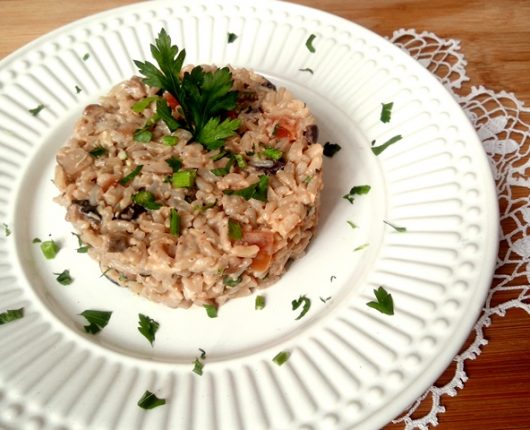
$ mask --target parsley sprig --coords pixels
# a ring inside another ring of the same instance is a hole
[[[394,305],[392,295],[387,292],[381,285],[378,289],[373,291],[376,299],[376,301],[371,301],[365,304],[368,306],[379,311],[380,312],[387,315],[394,315]]]
[[[228,67],[220,68],[212,72],[207,72],[200,66],[194,67],[191,72],[186,72],[181,79],[180,74],[186,55],[185,49],[179,50],[178,46],[172,44],[170,37],[163,28],[151,48],[152,55],[159,67],[150,62],[134,61],[143,77],[146,84],[165,90],[172,94],[179,102],[179,110],[183,117],[183,122],[182,126],[191,132],[194,139],[210,150],[222,147],[225,139],[235,134],[240,125],[240,121],[236,119],[222,118],[226,112],[235,108],[238,95],[236,91],[232,91],[233,80],[232,75]],[[164,110],[165,106],[159,101],[157,105],[157,110]],[[165,123],[169,119],[166,114]]]

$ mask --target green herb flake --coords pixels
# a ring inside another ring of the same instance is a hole
[[[69,285],[73,282],[73,278],[72,278],[68,269],[67,269],[60,273],[54,273],[54,275],[57,275],[56,280],[62,285]]]
[[[75,90],[76,94],[78,94],[83,91],[82,90],[78,85],[75,85]]]
[[[60,249],[59,245],[53,240],[49,240],[42,242],[40,245],[41,250],[46,259],[54,259]]]
[[[37,243],[41,243],[42,242],[40,238],[37,237],[33,239],[32,242],[33,244]]]
[[[394,315],[394,307],[392,295],[387,292],[381,285],[377,290],[373,290],[377,301],[371,301],[365,304],[368,306],[379,311],[380,312],[387,315]]]
[[[310,68],[299,68],[301,69],[297,69],[302,72],[307,72],[311,74],[314,74],[314,71]]]
[[[206,310],[208,317],[212,318],[216,318],[218,315],[218,310],[216,306],[214,305],[208,304],[203,305],[203,306]]]
[[[159,98],[156,103],[157,114],[157,118],[159,118],[164,121],[171,132],[173,132],[181,127],[180,123],[173,116],[172,110],[169,106],[167,100],[163,98]]]
[[[165,160],[166,162],[171,168],[173,172],[177,172],[181,168],[182,164],[182,161],[179,159],[175,157],[171,157]]]
[[[134,141],[142,143],[147,143],[151,142],[152,138],[152,132],[149,130],[145,128],[141,128],[136,130],[135,129],[133,136]]]
[[[197,135],[196,139],[209,150],[217,149],[223,146],[225,139],[234,135],[240,126],[240,119],[225,119],[222,123],[218,117],[213,118],[210,118]]]
[[[230,239],[235,240],[241,240],[242,238],[243,233],[241,225],[236,221],[232,219],[228,219],[228,235]]]
[[[193,206],[193,210],[196,211],[203,212],[214,207],[216,205],[216,201],[212,201],[214,202],[199,205],[195,205]]]
[[[223,193],[229,195],[235,195],[243,197],[245,200],[249,200],[252,198],[263,202],[267,201],[268,181],[268,176],[264,175],[261,175],[258,182],[251,185],[245,188],[237,190],[224,190]]]
[[[359,228],[358,227],[356,224],[349,220],[346,221],[348,225],[351,225],[349,226],[353,229]]]
[[[89,151],[89,155],[95,158],[96,158],[100,157],[104,155],[108,152],[107,149],[100,145]]]
[[[138,326],[138,330],[150,343],[152,347],[155,340],[155,336],[160,326],[158,322],[151,318],[141,313],[137,316],[139,316]]]
[[[391,138],[383,144],[378,146],[372,146],[372,152],[377,156],[379,155],[390,146],[395,143],[402,139],[402,135],[397,135]],[[374,140],[372,144],[376,144]]]
[[[84,310],[80,315],[86,319],[89,324],[84,326],[85,332],[92,334],[96,334],[100,332],[108,323],[112,314],[112,311]]]
[[[77,237],[79,247],[76,249],[77,253],[87,253],[90,246],[88,245],[84,245],[80,237],[81,236],[77,234],[72,232],[72,235],[76,236],[76,239]]]
[[[194,366],[192,370],[195,373],[200,376],[201,376],[203,375],[203,371],[204,365],[197,357],[194,362],[193,361]]]
[[[178,142],[178,137],[176,136],[171,135],[167,135],[162,137],[162,143],[168,146],[175,146]]]
[[[216,176],[221,177],[227,175],[230,171],[235,159],[232,156],[227,162],[225,166],[221,168],[216,168],[211,170],[212,173]]]
[[[141,171],[143,167],[143,165],[138,165],[127,175],[118,181],[123,186],[127,186]]]
[[[6,238],[7,237],[11,235],[11,231],[9,227],[6,223],[3,223],[4,234]]]
[[[138,204],[146,209],[151,210],[157,210],[162,206],[156,202],[154,196],[151,192],[147,191],[140,191],[133,195],[132,198],[133,202]]]
[[[244,158],[241,154],[234,154],[234,156],[233,156],[239,168],[243,169],[247,167],[247,164]]]
[[[24,308],[21,308],[17,309],[10,309],[0,313],[0,325],[6,324],[8,323],[24,317]]]
[[[201,354],[200,355],[200,359],[203,360],[206,358],[206,351],[204,349],[200,348],[197,349],[199,350]]]
[[[175,235],[173,236],[178,236],[180,235],[181,227],[181,218],[179,214],[175,208],[171,208],[170,211],[170,215],[169,219],[170,223],[170,234]]]
[[[261,295],[257,295],[255,299],[255,310],[263,310],[265,306],[266,303],[265,296]]]
[[[354,252],[360,251],[368,247],[369,245],[369,243],[365,243],[355,248],[353,251]]]
[[[146,108],[148,108],[151,104],[159,99],[159,97],[157,96],[150,96],[145,98],[144,98],[134,103],[131,108],[134,112],[139,113],[143,112]]]
[[[343,198],[350,202],[352,205],[354,202],[354,196],[367,194],[371,189],[371,185],[361,185],[359,186],[355,186],[350,189],[349,193],[343,196]]]
[[[292,309],[293,311],[297,310],[300,306],[302,306],[302,310],[298,317],[294,320],[298,320],[305,316],[308,311],[309,311],[311,304],[311,300],[304,295],[301,295],[298,299],[292,300],[291,305],[292,305]]]
[[[234,33],[230,32],[227,35],[227,43],[232,43],[236,40],[238,36]]]
[[[384,220],[382,221],[387,225],[391,227],[395,230],[400,233],[407,232],[407,228],[400,226],[398,226],[388,221]]]
[[[380,116],[380,121],[384,123],[386,123],[390,122],[393,104],[393,102],[389,102],[391,103],[382,103],[382,106]]]
[[[85,61],[89,59],[90,58],[90,54],[89,53],[85,53],[82,58],[83,61]]]
[[[242,280],[241,277],[233,278],[228,277],[230,276],[225,276],[223,279],[223,285],[227,286],[228,287],[234,287],[238,285]]]
[[[218,154],[216,154],[210,158],[214,161],[217,161],[221,159],[226,156],[229,156],[230,154],[228,151],[220,150]]]
[[[283,152],[282,151],[275,148],[269,148],[271,147],[264,149],[261,153],[262,156],[276,161],[282,158],[283,154]]]
[[[37,116],[45,107],[43,104],[39,104],[38,106],[32,109],[28,109],[28,112],[33,116]]]
[[[153,393],[149,391],[145,391],[145,392],[137,403],[138,406],[143,409],[149,410],[163,405],[166,404],[166,400],[164,399],[159,398]]]
[[[326,298],[320,297],[318,298],[322,301],[320,302],[327,303],[330,299],[331,301],[331,298],[333,297],[329,296]]]
[[[327,142],[324,144],[323,153],[324,155],[330,158],[334,156],[335,154],[341,150],[341,146],[339,144]]]
[[[316,51],[315,47],[313,45],[313,41],[315,40],[316,36],[317,35],[311,34],[306,41],[305,46],[306,44],[307,49],[312,53],[315,53]]]
[[[283,365],[290,357],[290,353],[286,351],[280,351],[272,360],[273,362],[279,366]]]
[[[197,171],[196,169],[190,169],[186,170],[183,170],[173,173],[172,178],[172,184],[173,188],[189,188],[194,185]]]

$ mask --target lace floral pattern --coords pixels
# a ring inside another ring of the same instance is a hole
[[[443,395],[456,396],[458,389],[462,389],[468,378],[465,369],[465,362],[476,358],[487,341],[483,330],[490,325],[494,315],[504,316],[509,309],[520,308],[530,314],[530,227],[530,132],[530,124],[524,120],[530,112],[514,94],[503,92],[495,92],[481,86],[471,88],[467,94],[462,94],[461,88],[463,83],[469,80],[466,74],[466,60],[460,50],[460,41],[443,39],[430,32],[418,33],[414,30],[398,30],[389,38],[392,42],[418,60],[421,64],[438,77],[459,103],[473,124],[488,156],[495,180],[499,200],[500,218],[503,225],[514,225],[511,231],[501,230],[500,242],[506,244],[507,252],[499,252],[493,281],[481,315],[474,328],[475,336],[471,344],[454,358],[455,372],[450,381],[442,386],[431,386],[410,408],[404,415],[393,422],[403,424],[405,430],[417,429],[425,430],[438,424],[438,414],[446,411],[442,403]],[[420,417],[416,417],[417,410],[424,401],[433,403],[429,412]],[[514,186],[524,189],[524,197],[516,199],[513,195]],[[512,298],[508,300],[499,299],[500,292],[510,292]]]

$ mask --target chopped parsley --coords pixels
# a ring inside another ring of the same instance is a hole
[[[263,202],[267,201],[268,180],[268,176],[264,175],[261,175],[258,182],[251,185],[245,188],[238,190],[224,190],[223,193],[227,195],[235,195],[243,197],[245,200],[249,200],[252,198]]]
[[[88,251],[89,245],[84,245],[80,237],[81,236],[77,234],[72,232],[72,235],[76,236],[76,239],[77,237],[79,247],[76,249],[77,253],[87,253]]]
[[[107,153],[107,149],[100,145],[89,151],[89,155],[93,156],[91,157],[97,158],[106,154]]]
[[[356,224],[349,220],[345,221],[349,224],[347,225],[351,225],[349,226],[353,229],[359,228],[358,227]]]
[[[243,235],[242,228],[240,224],[232,219],[228,219],[228,235],[230,239],[235,240],[241,240]]]
[[[309,72],[310,74],[314,74],[314,71],[310,68],[301,68],[297,70],[300,70],[298,71],[305,72]]]
[[[234,163],[235,158],[231,157],[227,162],[225,166],[221,168],[216,168],[211,170],[211,171],[214,175],[219,177],[226,176],[230,171],[230,170]]]
[[[332,157],[338,152],[341,150],[341,146],[339,144],[327,142],[324,145],[323,154],[328,157]]]
[[[230,32],[227,35],[227,43],[232,43],[236,40],[238,36],[234,33]]]
[[[313,175],[309,175],[305,177],[303,181],[305,184],[309,184],[313,179]]]
[[[173,116],[172,111],[168,104],[167,100],[163,98],[157,99],[156,106],[157,110],[156,119],[160,118],[164,121],[171,132],[176,130],[182,126]]]
[[[149,410],[163,405],[167,403],[165,399],[158,398],[155,394],[151,392],[146,390],[145,392],[137,403],[137,405],[143,409]]]
[[[386,123],[390,122],[393,104],[393,102],[389,102],[391,103],[382,103],[381,113],[380,114],[380,121],[384,123]]]
[[[170,223],[170,234],[177,236],[181,235],[180,234],[181,228],[181,218],[179,214],[175,208],[171,208],[170,211],[170,215],[169,219]]]
[[[265,298],[266,297],[262,295],[258,295],[255,299],[255,310],[260,310],[264,309],[266,303]]]
[[[139,113],[143,112],[146,108],[148,108],[151,104],[159,99],[159,97],[157,96],[150,96],[142,99],[133,104],[131,108],[134,112]]]
[[[21,308],[17,309],[10,309],[0,313],[0,325],[6,324],[8,323],[24,317],[24,308]]]
[[[160,209],[161,205],[155,201],[154,195],[148,191],[140,191],[133,195],[132,198],[133,202],[149,210],[155,210]]]
[[[394,306],[393,302],[392,295],[387,292],[381,285],[377,290],[373,290],[377,301],[371,301],[365,304],[370,307],[375,309],[384,314],[389,315],[394,315]]]
[[[226,275],[223,279],[223,285],[227,286],[228,287],[234,287],[238,285],[242,280],[241,277],[233,278],[231,278],[227,276]]]
[[[149,129],[145,128],[141,128],[136,130],[135,129],[133,136],[134,141],[142,143],[147,143],[151,142],[152,138],[152,133]]]
[[[189,188],[193,186],[195,182],[197,171],[196,169],[190,169],[186,170],[182,170],[173,173],[171,181],[173,188]]]
[[[350,189],[349,193],[343,196],[343,198],[350,202],[352,205],[354,202],[354,196],[367,194],[371,189],[371,185],[361,185],[359,186],[355,186]]]
[[[334,276],[333,274],[330,278],[330,282],[333,282],[336,278],[335,274]]]
[[[203,371],[204,365],[197,357],[193,362],[194,366],[192,370],[192,371],[198,375],[201,376],[203,375]]]
[[[217,316],[218,311],[217,307],[214,305],[208,304],[204,304],[206,305],[203,305],[206,310],[208,317],[212,318],[216,318],[218,315]]]
[[[85,53],[82,58],[83,61],[85,61],[89,59],[90,55],[89,53]]]
[[[402,233],[407,231],[408,230],[404,227],[398,226],[392,223],[385,220],[382,221],[387,225],[391,227],[398,232]]]
[[[143,165],[138,165],[127,175],[118,181],[123,186],[125,186],[129,184],[141,171],[143,167]]]
[[[377,156],[380,154],[391,145],[397,142],[402,139],[402,135],[397,135],[391,138],[383,144],[378,146],[372,146],[372,152]],[[375,140],[371,143],[375,144]]]
[[[78,94],[83,90],[77,85],[75,85],[75,89],[77,95]]]
[[[33,239],[32,242],[33,244],[37,243],[41,243],[42,242],[40,238],[37,237]]]
[[[54,275],[57,275],[56,280],[62,285],[69,285],[73,282],[73,278],[72,278],[68,269],[67,269],[60,273],[54,273]]]
[[[201,348],[199,348],[200,353],[201,351],[200,359],[204,360],[206,357],[206,351]]]
[[[316,36],[317,35],[311,34],[306,41],[305,46],[306,44],[307,49],[312,53],[315,53],[316,51],[315,47],[313,45],[313,41],[315,40]]]
[[[292,300],[291,305],[292,305],[292,309],[293,311],[297,310],[300,306],[302,306],[302,310],[298,317],[294,320],[298,320],[302,318],[309,311],[311,304],[311,300],[304,295],[301,295],[298,299]]]
[[[204,145],[207,149],[211,150],[222,147],[225,139],[234,135],[240,125],[240,121],[227,118],[220,120],[229,111],[235,109],[238,96],[237,91],[232,91],[233,80],[231,72],[227,66],[211,72],[205,72],[201,66],[197,66],[180,78],[180,72],[186,56],[185,50],[179,50],[178,46],[171,44],[171,38],[163,28],[151,48],[152,55],[158,64],[158,68],[151,62],[134,61],[140,72],[144,77],[144,82],[150,86],[159,88],[167,91],[178,100],[180,105],[179,110],[183,117],[183,127],[191,132],[194,140]],[[165,101],[158,100],[157,105],[157,113],[161,111],[163,101],[167,108]]]
[[[286,351],[280,351],[272,360],[273,362],[279,366],[283,365],[289,358],[290,357],[290,353]]]
[[[3,223],[4,234],[6,238],[7,237],[11,235],[11,231],[9,227],[6,223]]]
[[[84,326],[85,332],[92,334],[96,334],[102,330],[108,323],[112,314],[112,311],[84,310],[81,314],[86,320],[89,324]]]
[[[326,297],[328,298],[319,297],[320,300],[324,303],[329,302],[327,301],[331,300],[332,297],[330,296]]]
[[[46,259],[54,259],[57,254],[58,253],[60,248],[58,244],[53,240],[49,240],[42,242],[40,245],[41,250]]]
[[[39,104],[38,106],[32,109],[28,109],[28,112],[33,116],[37,116],[45,107],[43,104]]]
[[[150,343],[152,347],[154,342],[156,333],[159,328],[159,323],[153,319],[145,315],[140,313],[139,315],[138,330]]]
[[[247,167],[247,164],[244,158],[241,154],[234,154],[233,157],[235,160],[239,168],[243,169]]]
[[[368,247],[369,245],[369,243],[365,243],[363,244],[358,246],[352,251],[355,252],[360,251]]]
[[[261,152],[261,154],[263,157],[271,159],[276,161],[282,158],[283,154],[283,152],[282,151],[275,148],[268,147]]]
[[[178,137],[176,136],[171,135],[167,135],[162,137],[162,143],[168,146],[175,146],[178,142]]]
[[[175,157],[171,157],[165,160],[166,162],[171,168],[173,172],[174,173],[178,171],[181,167],[182,165],[182,161],[179,159]],[[168,137],[170,136],[165,136]]]

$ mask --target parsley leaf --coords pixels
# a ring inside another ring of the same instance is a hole
[[[77,85],[75,85],[75,89],[77,95],[78,94],[83,90]]]
[[[279,366],[283,365],[289,358],[290,357],[290,353],[286,351],[280,351],[272,360],[273,362]]]
[[[152,138],[152,132],[148,129],[144,127],[145,128],[141,128],[134,131],[133,136],[134,141],[142,143],[147,143],[151,142]]]
[[[6,324],[15,320],[23,318],[24,314],[24,308],[21,308],[17,309],[11,309],[4,312],[0,313],[0,325]]]
[[[391,145],[397,142],[402,139],[402,135],[397,135],[391,138],[383,144],[378,146],[372,146],[372,151],[376,156],[380,154]],[[376,141],[372,142],[375,143],[375,142]]]
[[[204,365],[197,357],[194,362],[193,361],[194,366],[192,371],[198,375],[201,376],[203,375],[203,369]]]
[[[338,144],[327,142],[326,142],[324,146],[323,153],[326,156],[331,158],[332,157],[339,151],[341,150],[341,146]]]
[[[391,118],[391,114],[393,105],[393,101],[389,103],[382,103],[382,105],[380,117],[380,121],[384,123],[386,123],[390,122]]]
[[[107,153],[107,149],[100,145],[96,147],[93,150],[89,151],[89,155],[90,155],[95,158],[97,158],[106,154]]]
[[[180,126],[179,122],[173,117],[171,109],[168,104],[166,100],[162,98],[159,98],[156,103],[157,113],[158,117],[164,121],[171,132],[177,130]]]
[[[238,36],[234,33],[230,32],[227,35],[227,43],[232,43],[236,40]]]
[[[166,400],[164,399],[158,398],[155,394],[151,392],[146,390],[145,392],[137,403],[137,405],[143,409],[149,410],[157,407],[166,404]]]
[[[141,171],[143,167],[143,165],[138,165],[127,175],[120,179],[119,182],[122,186],[125,186],[129,184]]]
[[[242,280],[241,277],[233,278],[231,278],[227,276],[226,275],[223,279],[223,285],[227,286],[228,287],[234,287],[238,285],[241,281]]]
[[[314,71],[310,68],[301,68],[297,70],[300,70],[298,71],[305,72],[309,72],[310,74],[314,74]]]
[[[216,318],[217,316],[217,308],[215,305],[207,304],[203,305],[203,306],[206,310],[208,317],[212,318]]]
[[[3,225],[5,237],[7,237],[11,235],[11,231],[6,223],[3,223]]]
[[[42,252],[46,259],[54,259],[60,249],[59,245],[53,240],[49,240],[41,243],[40,246]]]
[[[227,195],[237,195],[242,197],[246,200],[250,200],[252,198],[265,202],[267,200],[268,180],[268,176],[264,175],[261,175],[258,182],[251,185],[245,188],[237,190],[223,190],[223,193]]]
[[[228,235],[230,239],[234,240],[238,240],[242,239],[243,234],[241,225],[236,221],[230,218],[228,221]]]
[[[324,303],[325,303],[330,300],[331,300],[331,298],[333,297],[329,296],[326,298],[324,298],[320,296],[319,299]]]
[[[159,323],[153,319],[145,315],[140,313],[139,316],[139,320],[138,324],[139,324],[138,330],[150,343],[152,347],[154,342],[156,333],[159,328]]]
[[[301,295],[298,299],[292,300],[291,304],[292,306],[292,311],[297,310],[301,305],[302,307],[302,311],[299,315],[295,320],[298,320],[302,318],[307,313],[310,308],[311,304],[311,300],[304,295]]]
[[[206,351],[201,348],[199,348],[200,353],[201,351],[200,359],[204,360],[206,357]]]
[[[133,104],[131,108],[134,112],[139,113],[143,112],[146,108],[148,108],[151,104],[159,99],[159,96],[150,96],[142,99]]]
[[[350,202],[352,205],[354,201],[354,196],[358,195],[362,195],[366,194],[371,190],[371,186],[369,185],[362,185],[360,186],[355,186],[350,189],[349,193],[343,196],[343,198]]]
[[[166,162],[171,168],[173,172],[177,172],[182,166],[182,161],[179,159],[175,157],[171,157],[165,160]]]
[[[234,135],[240,124],[240,120],[236,119],[225,119],[222,123],[218,117],[214,117],[209,119],[202,129],[198,133],[196,137],[197,141],[201,143],[209,150],[218,149],[224,145],[224,139]]]
[[[108,323],[113,312],[111,311],[85,310],[80,314],[87,320],[89,324],[84,326],[85,332],[92,334],[96,334],[102,330]]]
[[[162,206],[156,202],[154,196],[151,192],[147,191],[140,191],[133,195],[132,198],[133,202],[149,210],[157,210]]]
[[[406,232],[408,230],[404,227],[398,226],[385,220],[383,220],[384,223],[391,227],[395,230],[400,233]]]
[[[33,116],[37,116],[45,107],[43,104],[39,104],[38,106],[32,109],[28,109],[28,112]]]
[[[377,290],[373,290],[377,301],[371,301],[365,304],[370,307],[375,309],[384,314],[389,315],[394,315],[394,306],[393,302],[392,295],[387,292],[381,285]]]
[[[316,51],[316,50],[313,45],[313,42],[317,35],[311,34],[306,41],[305,46],[306,44],[307,49],[312,53],[315,53]]]
[[[60,284],[65,285],[70,285],[73,281],[73,280],[68,269],[67,269],[60,273],[55,273],[53,274],[58,276],[57,277],[56,279]]]
[[[77,237],[79,247],[76,249],[77,253],[87,253],[90,246],[88,245],[84,245],[80,237],[81,236],[77,234],[72,232],[72,236],[73,235]]]
[[[89,59],[90,55],[89,53],[85,53],[82,58],[83,61],[85,61]]]

